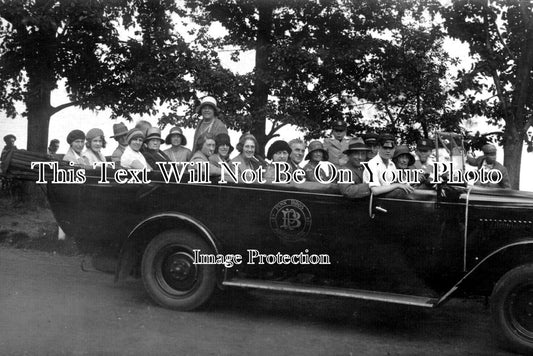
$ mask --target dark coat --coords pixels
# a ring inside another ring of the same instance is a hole
[[[155,162],[170,162],[169,158],[163,151],[159,150],[151,150],[147,149],[142,153],[146,160],[149,166],[154,170],[159,170],[158,166]]]
[[[352,184],[339,183],[338,186],[340,191],[345,197],[353,199],[361,198],[369,196],[371,193],[368,183],[363,183],[363,174],[364,170],[363,166],[359,167],[355,167],[349,162],[340,168],[345,169],[349,169],[353,175],[353,179],[354,183]]]

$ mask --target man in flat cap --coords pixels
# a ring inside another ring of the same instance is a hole
[[[346,136],[347,132],[347,125],[345,121],[341,120],[337,120],[332,127],[332,137],[324,139],[324,148],[327,152],[329,157],[329,161],[338,166],[345,165],[348,159],[343,152],[348,149],[349,144],[351,137]]]
[[[471,156],[467,156],[467,163],[475,166],[479,169],[483,168],[487,171],[491,170],[491,169],[500,171],[502,175],[502,180],[498,183],[491,183],[489,182],[484,184],[476,181],[476,185],[492,188],[504,188],[509,189],[511,188],[509,174],[507,168],[503,166],[503,165],[496,161],[496,156],[497,150],[495,145],[489,144],[485,144],[482,148],[484,155],[477,158],[477,159]]]
[[[411,193],[415,190],[410,185],[406,184],[398,183],[384,179],[389,174],[396,171],[396,167],[392,160],[396,145],[396,141],[393,135],[385,133],[379,136],[378,143],[379,144],[378,155],[368,161],[368,167],[372,174],[365,170],[363,178],[365,183],[368,183],[371,190],[374,195],[378,195],[388,193],[398,189],[400,192],[407,193]]]

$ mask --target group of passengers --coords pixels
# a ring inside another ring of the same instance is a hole
[[[326,138],[323,143],[319,141],[313,141],[309,143],[307,156],[305,152],[307,147],[306,142],[300,139],[294,139],[288,142],[279,139],[270,145],[265,159],[257,152],[258,142],[252,134],[248,133],[241,136],[236,146],[239,155],[230,160],[233,149],[226,125],[217,116],[221,112],[214,97],[207,96],[203,98],[195,111],[202,116],[194,134],[193,151],[187,148],[187,140],[181,128],[174,126],[164,140],[160,129],[143,120],[139,121],[135,127],[129,130],[122,122],[113,125],[113,138],[119,143],[110,158],[119,167],[130,169],[139,169],[158,170],[157,162],[208,162],[211,175],[220,175],[222,162],[230,163],[237,162],[239,175],[245,169],[257,170],[260,166],[265,169],[265,180],[274,181],[274,162],[284,162],[288,164],[290,174],[300,169],[307,182],[326,181],[332,172],[325,169],[316,169],[321,161],[328,161],[338,168],[343,168],[351,172],[353,184],[339,184],[339,188],[344,195],[355,198],[364,197],[371,193],[380,194],[396,191],[407,193],[413,192],[413,185],[383,179],[383,172],[387,170],[406,169],[421,169],[426,180],[433,175],[433,166],[430,157],[433,151],[432,140],[422,139],[417,144],[415,157],[406,145],[396,146],[396,138],[389,134],[378,135],[374,133],[363,134],[359,137],[347,137],[347,123],[341,120],[333,124],[330,138]],[[103,162],[107,160],[101,150],[107,146],[103,131],[98,128],[92,128],[86,134],[80,130],[72,130],[66,138],[70,147],[62,159],[75,165],[92,167],[94,162]],[[495,160],[496,148],[492,145],[487,145],[483,147],[485,155],[475,162],[468,162],[477,166],[498,169],[504,171],[504,179],[500,187],[508,187],[509,181],[506,169]],[[14,140],[11,136],[4,138],[6,143],[14,145]],[[372,174],[363,168],[362,162],[367,162]],[[163,152],[160,146],[164,143],[171,146]],[[302,167],[303,158],[309,162]]]

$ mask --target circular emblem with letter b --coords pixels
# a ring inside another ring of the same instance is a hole
[[[272,208],[270,215],[270,225],[275,234],[281,238],[287,241],[293,242],[303,238],[309,233],[311,226],[311,215],[309,209],[301,201],[294,199],[288,199],[281,201]]]

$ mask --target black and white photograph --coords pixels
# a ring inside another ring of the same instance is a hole
[[[0,355],[533,355],[533,0],[7,0],[0,2],[0,266]]]

